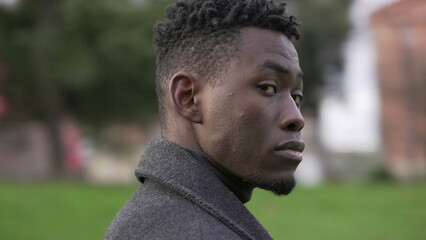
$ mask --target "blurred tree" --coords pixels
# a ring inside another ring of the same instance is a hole
[[[61,33],[61,47],[59,53],[61,61],[57,61],[56,69],[58,78],[62,77],[67,106],[76,115],[87,121],[97,124],[112,121],[140,121],[156,112],[156,103],[154,87],[154,60],[152,38],[152,27],[154,22],[161,17],[164,8],[168,1],[153,1],[138,5],[132,1],[97,0],[91,1],[79,0],[67,1],[66,10],[67,14],[64,18],[64,27]]]
[[[8,64],[12,73],[0,86],[5,91],[13,109],[8,119],[41,119],[43,115],[40,102],[36,100],[34,92],[41,83],[37,78],[50,79],[46,87],[49,91],[43,94],[57,94],[52,104],[59,104],[61,113],[69,113],[94,126],[108,122],[121,121],[140,121],[156,111],[156,102],[154,88],[154,68],[152,36],[152,24],[161,17],[165,6],[169,1],[152,1],[112,0],[61,0],[26,0],[12,7],[0,7],[0,61]]]
[[[60,7],[63,2],[60,0],[38,0],[33,2],[35,10],[34,37],[30,51],[30,55],[34,73],[33,78],[36,84],[36,92],[35,101],[41,109],[42,116],[48,133],[50,137],[51,151],[55,173],[61,174],[61,170],[64,169],[62,160],[64,151],[61,141],[59,121],[60,123],[62,104],[61,94],[59,90],[60,85],[56,77],[51,70],[55,59],[55,49],[51,47],[57,42],[59,25],[59,21],[61,13]]]
[[[352,1],[350,0],[306,0],[302,1],[290,0],[286,0],[289,4],[289,11],[295,15],[301,23],[299,30],[301,33],[301,39],[295,42],[296,47],[299,54],[300,64],[304,73],[304,94],[305,96],[304,109],[316,115],[322,87],[325,82],[334,81],[337,79],[330,79],[335,75],[341,73],[343,64],[342,57],[342,46],[350,26],[348,15],[349,5]]]
[[[154,62],[152,38],[152,24],[161,17],[167,1],[97,0],[23,0],[12,6],[0,6],[0,63],[5,64],[10,70],[8,77],[0,82],[0,91],[4,93],[11,106],[6,120],[42,120],[50,136],[55,172],[63,171],[62,160],[63,153],[59,131],[60,118],[66,114],[72,115],[89,125],[98,128],[110,122],[139,122],[144,120],[156,111],[156,103],[154,87]]]
[[[0,64],[6,64],[10,70],[7,79],[0,79],[0,89],[11,106],[7,119],[12,120],[43,120],[49,130],[54,150],[54,159],[61,159],[62,153],[58,134],[59,119],[65,114],[70,114],[89,125],[99,128],[110,122],[141,122],[156,112],[156,103],[154,87],[154,62],[152,38],[152,27],[154,22],[162,17],[165,7],[171,0],[22,0],[11,6],[0,6]],[[290,9],[302,22],[300,29],[303,37],[296,43],[305,77],[306,108],[315,112],[319,98],[317,92],[324,80],[326,69],[341,69],[340,49],[348,27],[347,12],[349,0],[308,0],[302,1],[288,0]],[[56,167],[61,167],[57,161]]]
[[[8,81],[1,83],[7,93],[14,110],[11,114],[11,118],[40,118],[42,114],[33,93],[39,83],[34,80],[40,70],[46,68],[46,72],[52,79],[49,85],[52,92],[58,91],[57,97],[62,110],[79,117],[79,119],[97,126],[101,123],[112,121],[140,121],[156,111],[156,103],[154,89],[154,68],[152,36],[152,24],[162,17],[164,8],[171,0],[144,1],[126,0],[61,0],[46,4],[47,0],[26,0],[11,8],[0,8],[0,60],[10,64],[13,73]],[[296,44],[300,57],[302,67],[305,73],[306,107],[315,111],[319,97],[316,93],[324,80],[325,72],[331,69],[340,70],[342,65],[340,50],[349,25],[347,17],[349,0],[308,0],[302,1],[288,0],[290,9],[301,21],[300,30],[303,36]],[[40,23],[41,16],[56,5],[59,13],[47,15],[44,25]],[[46,55],[36,60],[32,57],[40,55]],[[53,25],[44,31],[45,25]]]

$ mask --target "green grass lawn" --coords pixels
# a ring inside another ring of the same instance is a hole
[[[276,197],[269,193],[257,190],[248,206],[251,211],[270,232],[274,239],[307,240],[315,239],[340,240],[344,239],[379,240],[426,240],[426,185],[365,184],[363,185],[329,185],[312,188],[298,187],[289,197]],[[116,213],[129,198],[137,186],[101,186],[73,183],[52,183],[34,184],[0,183],[0,240],[30,240],[102,239],[105,230]]]

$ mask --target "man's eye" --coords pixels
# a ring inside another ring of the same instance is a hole
[[[294,95],[293,98],[297,106],[300,108],[303,102],[303,96],[299,95]]]
[[[261,84],[263,85],[258,85],[258,88],[265,92],[266,94],[271,95],[275,95],[277,93],[277,89],[276,86],[268,84]]]

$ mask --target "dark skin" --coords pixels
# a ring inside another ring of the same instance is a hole
[[[273,191],[278,194],[288,194],[294,186],[294,172],[302,159],[304,145],[301,139],[301,130],[305,123],[300,111],[300,104],[303,97],[303,81],[297,53],[293,45],[285,35],[273,31],[247,27],[240,30],[241,38],[240,51],[229,65],[220,78],[215,80],[221,82],[213,87],[197,73],[189,71],[178,72],[170,81],[167,103],[168,114],[167,131],[162,134],[164,138],[183,146],[203,151],[223,167],[254,186]]]

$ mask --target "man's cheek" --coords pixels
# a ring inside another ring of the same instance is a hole
[[[239,124],[245,128],[250,129],[251,129],[251,132],[259,132],[261,133],[267,131],[267,127],[273,127],[271,126],[272,122],[269,116],[269,114],[264,111],[260,107],[251,105],[253,106],[248,106],[244,107],[238,115],[238,121],[241,123]]]

